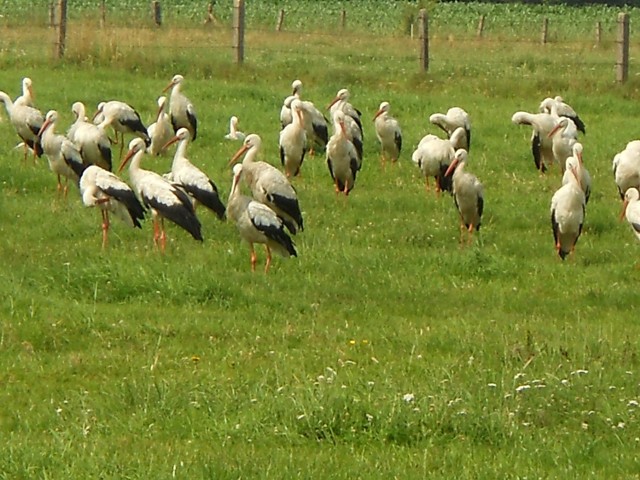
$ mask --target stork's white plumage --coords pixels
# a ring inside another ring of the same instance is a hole
[[[567,183],[561,186],[554,194],[552,198],[550,211],[551,213],[551,222],[554,238],[556,251],[563,261],[568,255],[574,251],[576,244],[581,233],[585,215],[585,196],[580,183],[578,174],[575,165],[573,165],[568,160],[566,167],[570,174],[567,178]]]
[[[328,121],[319,109],[310,101],[302,99],[302,83],[298,78],[292,82],[292,96],[300,100],[303,109],[305,113],[304,118],[304,127],[306,131],[310,156],[314,154],[315,149],[325,150],[328,139]],[[289,124],[292,120],[291,114],[289,115]],[[281,122],[283,113],[281,111]],[[285,100],[284,110],[287,100]],[[285,117],[288,114],[284,113]]]
[[[144,208],[133,191],[127,184],[114,174],[96,165],[84,165],[80,157],[64,156],[67,164],[79,178],[79,186],[83,204],[87,207],[96,207],[100,209],[102,220],[102,247],[106,248],[108,241],[108,231],[110,227],[109,214],[113,214],[130,227],[142,228],[140,222],[144,219],[145,213]],[[69,143],[63,144],[63,151]]]
[[[261,148],[262,140],[257,134],[249,134],[245,139],[243,145],[230,160],[229,165],[233,164],[244,154],[242,162],[243,168],[242,177],[250,188],[254,199],[267,205],[275,211],[283,220],[289,231],[293,234],[304,230],[303,219],[296,191],[286,177],[280,170],[265,162],[256,160]]]
[[[574,122],[569,117],[558,117],[557,122],[553,129],[548,134],[552,141],[552,150],[555,161],[559,163],[560,167],[564,171],[566,159],[572,155],[574,145],[578,140],[578,131]]]
[[[164,148],[166,148],[174,143],[179,142],[172,163],[170,180],[191,195],[195,201],[194,208],[200,203],[215,213],[220,220],[225,219],[225,207],[221,200],[216,184],[201,170],[191,163],[191,162],[186,156],[186,152],[190,138],[190,132],[185,128],[181,128],[174,137],[169,140]]]
[[[139,138],[134,138],[129,145],[129,151],[123,159],[118,171],[122,170],[130,160],[130,180],[137,195],[143,205],[151,209],[154,227],[154,244],[160,247],[161,252],[165,252],[166,242],[166,234],[164,226],[164,218],[170,220],[190,233],[193,238],[199,241],[203,241],[201,230],[201,224],[196,215],[191,201],[186,193],[155,172],[142,169],[140,164],[145,151],[145,142]]]
[[[446,132],[449,139],[457,128],[463,128],[465,133],[463,137],[462,136],[454,147],[457,149],[462,148],[469,151],[471,142],[471,124],[470,117],[466,111],[459,107],[452,107],[447,110],[446,114],[438,113],[432,114],[429,118],[430,123],[436,125]]]
[[[455,204],[459,213],[461,224],[461,234],[460,243],[463,243],[462,231],[466,231],[469,244],[471,241],[473,230],[479,231],[481,223],[484,206],[483,187],[476,176],[464,170],[468,159],[468,152],[463,149],[458,149],[455,153],[452,161],[444,176],[447,176],[453,172],[452,185],[452,191]]]
[[[541,103],[539,108],[540,112],[550,113],[551,115],[570,118],[574,123],[579,131],[583,133],[586,133],[585,125],[576,112],[572,107],[564,102],[562,96],[557,96],[553,98],[545,98]]]
[[[381,145],[381,158],[383,165],[388,157],[393,164],[397,161],[402,149],[402,132],[398,121],[389,114],[390,106],[389,102],[384,101],[380,105],[378,110],[374,116],[374,123],[377,138]]]
[[[229,133],[225,134],[225,139],[230,140],[244,140],[246,136],[244,133],[238,130],[238,123],[239,121],[237,116],[231,116],[229,123]]]
[[[65,158],[65,156],[74,156],[68,160],[82,163],[81,154],[74,144],[63,135],[55,133],[55,124],[58,118],[57,110],[50,110],[45,117],[45,121],[42,126],[38,135],[40,137],[43,150],[48,159],[49,167],[52,172],[57,176],[57,191],[63,191],[65,198],[68,191],[68,181],[77,182],[78,177]],[[62,185],[61,177],[65,177],[65,186]],[[63,149],[64,143],[69,144]]]
[[[287,125],[280,131],[279,138],[279,148],[281,163],[284,168],[287,177],[296,176],[299,174],[307,149],[307,134],[304,125],[304,114],[301,100],[295,99],[291,103],[291,108],[293,119],[291,123]]]
[[[147,131],[150,138],[150,144],[147,150],[149,154],[157,156],[165,153],[164,146],[174,135],[173,129],[170,120],[169,114],[165,111],[167,102],[167,98],[164,96],[160,96],[157,100],[158,109],[155,122],[147,127]]]
[[[460,140],[466,138],[466,134],[464,128],[458,127],[448,139],[442,139],[432,134],[427,135],[422,138],[412,156],[412,160],[421,170],[425,178],[425,189],[430,190],[429,177],[434,177],[436,185],[436,195],[441,191],[452,191],[451,176],[444,176],[451,163]]]
[[[335,186],[336,193],[343,193],[347,196],[355,185],[357,173],[360,169],[361,165],[356,149],[349,137],[345,124],[346,115],[340,110],[335,110],[333,116],[334,132],[328,142],[326,151],[327,165]]]
[[[640,189],[640,141],[633,141],[628,143],[625,149],[619,153],[615,155],[612,163],[614,178],[621,200],[624,199],[625,192],[630,188]]]
[[[14,105],[20,105],[27,106],[35,108],[34,101],[33,86],[31,78],[25,76],[22,81],[22,94],[14,100]]]
[[[534,114],[521,111],[513,114],[512,121],[514,124],[531,126],[533,130],[531,140],[531,148],[536,169],[542,173],[547,170],[547,164],[552,164],[554,159],[553,152],[553,141],[548,135],[555,126],[557,121],[557,117],[549,113],[542,113]]]
[[[568,157],[565,162],[565,171],[563,175],[562,183],[563,185],[570,182],[572,173],[573,172],[566,170],[570,168],[574,169],[577,175],[581,187],[585,195],[585,205],[588,203],[591,192],[591,177],[589,172],[584,165],[583,158],[583,145],[579,142],[575,142],[572,151],[572,156]]]
[[[165,87],[164,92],[171,89],[169,114],[174,131],[176,134],[179,128],[186,128],[190,131],[192,142],[197,138],[197,131],[198,123],[194,105],[181,91],[182,84],[185,79],[181,74],[175,74],[170,83]]]
[[[97,165],[109,171],[112,169],[112,160],[111,143],[107,134],[103,128],[87,121],[85,114],[86,113],[84,105],[80,102],[75,102],[72,107],[72,111],[76,117],[76,120],[67,133],[67,137],[76,145],[82,156],[84,163]]]
[[[264,273],[268,272],[272,259],[271,250],[285,257],[297,256],[294,244],[285,231],[282,219],[267,205],[241,194],[239,183],[244,169],[242,163],[233,166],[233,182],[228,201],[228,215],[230,220],[234,221],[241,236],[250,246],[251,256],[251,267],[254,272],[258,258],[254,248],[254,243],[260,243],[265,245],[267,256]]]
[[[139,114],[132,106],[124,102],[115,100],[104,102],[100,102],[93,118],[94,122],[101,127],[106,130],[107,126],[111,126],[119,137],[116,142],[121,144],[120,153],[121,158],[124,148],[124,133],[132,134],[144,140],[147,146],[151,145],[147,129],[143,123]]]
[[[632,187],[625,192],[622,210],[621,213],[621,220],[624,216],[632,229],[637,239],[640,240],[640,193],[637,189]]]
[[[341,110],[345,115],[345,127],[349,138],[352,142],[357,150],[360,161],[362,161],[363,149],[363,129],[361,119],[361,112],[357,109],[349,102],[350,94],[347,89],[340,89],[337,94],[328,107],[333,120],[334,111]]]
[[[16,105],[6,93],[0,91],[0,99],[4,104],[11,123],[24,145],[24,159],[26,160],[28,149],[32,150],[34,154],[34,158],[41,156],[43,152],[40,140],[37,135],[41,128],[44,122],[44,117],[40,111],[32,107],[20,104]]]

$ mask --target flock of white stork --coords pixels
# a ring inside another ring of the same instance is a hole
[[[327,164],[337,194],[348,195],[355,186],[357,174],[362,167],[363,135],[361,112],[350,104],[348,89],[340,89],[328,108],[334,132],[329,136],[329,121],[313,103],[301,98],[302,81],[294,80],[292,94],[285,99],[280,113],[281,129],[279,139],[281,170],[266,162],[257,160],[262,141],[257,134],[245,135],[238,131],[238,118],[231,117],[227,139],[244,142],[228,164],[234,164],[232,187],[225,207],[215,182],[188,160],[188,143],[197,139],[198,125],[195,107],[181,91],[184,76],[175,75],[162,93],[171,90],[169,98],[159,96],[156,121],[147,128],[134,108],[122,101],[101,102],[93,118],[88,118],[82,102],[73,103],[72,110],[76,118],[65,136],[55,132],[58,113],[52,109],[44,115],[33,105],[32,81],[28,78],[23,79],[22,94],[13,101],[4,91],[0,93],[11,122],[23,143],[25,160],[31,151],[34,157],[46,154],[52,172],[57,175],[58,187],[66,195],[69,181],[77,183],[85,206],[100,208],[102,219],[102,246],[107,246],[111,213],[130,226],[139,228],[148,210],[152,215],[155,245],[164,253],[166,244],[165,219],[178,225],[202,242],[201,224],[196,214],[196,206],[200,204],[213,211],[220,220],[231,219],[250,248],[252,271],[258,260],[253,244],[264,244],[267,257],[264,271],[269,271],[272,250],[283,256],[297,256],[292,237],[305,228],[296,191],[289,180],[299,174],[306,154],[315,150],[325,151]],[[578,131],[585,132],[584,124],[574,110],[559,97],[543,99],[538,113],[515,112],[512,123],[530,125],[533,129],[531,144],[535,164],[541,173],[556,161],[563,170],[562,184],[551,199],[551,220],[557,253],[563,259],[572,252],[581,233],[591,186],[590,176],[584,165]],[[471,243],[473,231],[480,229],[484,203],[482,185],[476,176],[465,170],[471,142],[470,117],[462,108],[452,107],[445,113],[432,114],[429,121],[446,131],[446,139],[430,134],[422,138],[411,157],[424,175],[426,188],[430,189],[429,179],[434,177],[436,194],[446,190],[452,195],[460,217],[462,244]],[[615,180],[624,203],[623,212],[640,240],[640,141],[632,141],[613,160]],[[389,114],[389,102],[382,102],[374,117],[376,135],[381,147],[381,161],[397,162],[402,148],[402,134],[398,121]],[[170,172],[163,175],[140,167],[144,155],[163,155],[173,143],[178,143]],[[112,172],[112,143],[120,145],[119,174],[128,163],[130,186]],[[251,190],[251,197],[239,193],[241,178]],[[135,135],[124,155],[124,134]],[[115,141],[109,137],[109,126],[115,133]]]

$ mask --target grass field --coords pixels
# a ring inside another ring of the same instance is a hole
[[[56,64],[30,40],[23,56],[16,56],[22,38],[33,38],[21,28],[1,24],[0,89],[16,97],[23,75],[33,78],[38,108],[59,110],[63,132],[71,121],[71,103],[80,99],[91,109],[101,100],[115,98],[132,103],[150,123],[157,97],[175,72],[185,75],[184,91],[197,106],[202,131],[189,150],[190,159],[213,177],[226,199],[232,178],[227,163],[240,144],[224,141],[229,115],[238,115],[242,131],[260,133],[265,144],[262,159],[277,164],[278,114],[293,78],[304,81],[304,96],[323,108],[345,86],[365,117],[365,167],[349,199],[336,198],[323,157],[306,160],[297,187],[305,219],[305,231],[295,238],[299,258],[275,260],[269,275],[250,271],[248,246],[242,244],[233,225],[200,211],[205,241],[202,245],[172,226],[166,255],[154,251],[150,221],[134,231],[114,221],[109,249],[101,251],[100,213],[83,207],[75,189],[66,201],[56,196],[55,181],[44,160],[24,162],[5,112],[0,113],[1,190],[0,195],[0,402],[0,478],[369,478],[637,478],[638,459],[640,399],[636,269],[640,248],[628,225],[617,220],[621,207],[611,173],[611,158],[637,135],[639,85],[633,64],[629,83],[617,86],[613,80],[613,47],[580,40],[546,46],[438,37],[432,42],[433,60],[429,74],[418,73],[415,44],[393,36],[344,43],[340,37],[249,32],[246,65],[237,68],[224,48],[168,48],[183,38],[212,41],[225,32],[191,29],[93,31],[91,21],[70,30],[69,58]],[[529,150],[530,130],[510,123],[515,110],[535,111],[543,97],[561,94],[585,119],[584,157],[595,184],[576,254],[562,262],[555,254],[549,218],[550,198],[561,182],[557,168],[542,178],[534,169]],[[409,155],[423,134],[439,133],[427,117],[457,104],[472,116],[473,139],[468,167],[485,185],[485,215],[481,233],[471,248],[459,248],[457,214],[451,198],[428,193]],[[398,166],[381,169],[371,118],[382,100],[388,100],[403,127],[405,146]],[[145,161],[146,167],[162,172],[169,170],[170,158]]]

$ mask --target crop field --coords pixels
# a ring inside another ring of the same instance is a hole
[[[102,100],[119,99],[135,106],[146,123],[153,122],[157,98],[176,72],[185,76],[184,92],[195,104],[201,129],[187,156],[214,180],[226,201],[231,185],[230,159],[242,144],[224,139],[230,115],[238,115],[242,132],[258,133],[264,141],[260,158],[278,167],[279,110],[295,78],[303,80],[303,95],[323,111],[340,88],[349,88],[352,103],[364,113],[364,164],[350,197],[336,196],[322,152],[304,160],[301,177],[293,179],[305,218],[305,230],[294,237],[298,258],[275,258],[268,275],[261,270],[265,251],[258,245],[259,268],[251,272],[248,249],[234,226],[199,207],[204,243],[169,223],[166,254],[154,248],[150,218],[137,230],[113,220],[108,248],[101,249],[101,213],[83,205],[75,185],[63,199],[45,159],[25,159],[4,108],[0,122],[0,479],[320,478],[636,478],[640,469],[640,334],[638,280],[640,245],[626,221],[619,221],[621,204],[611,172],[612,157],[639,136],[640,83],[634,59],[639,44],[632,38],[629,82],[615,84],[615,8],[429,3],[432,58],[428,74],[419,72],[416,41],[406,32],[417,4],[387,1],[247,1],[246,59],[242,66],[234,64],[230,37],[231,2],[216,2],[217,25],[203,25],[207,2],[162,1],[165,23],[156,29],[138,1],[108,1],[107,23],[100,29],[96,1],[70,2],[67,56],[52,60],[54,37],[43,2],[6,0],[0,4],[0,89],[15,99],[25,76],[32,78],[37,108],[59,111],[59,134],[72,123],[71,103],[82,100],[90,113]],[[550,200],[562,180],[557,164],[544,176],[535,171],[530,150],[531,128],[510,123],[514,111],[536,112],[543,97],[561,95],[585,120],[584,161],[593,178],[593,190],[577,250],[564,261],[556,255],[549,217]],[[468,248],[459,245],[459,221],[452,197],[428,191],[410,153],[425,134],[443,135],[427,118],[452,106],[462,106],[472,117],[472,141],[467,168],[484,183],[485,209],[482,228]],[[382,165],[371,118],[385,99],[403,128],[403,150],[397,165]],[[172,156],[143,159],[143,167],[159,172],[169,171]],[[550,18],[550,42],[539,45],[539,25]],[[480,14],[487,15],[486,37],[476,39],[475,28]],[[274,32],[279,9],[287,9],[284,32]],[[603,42],[594,45],[594,23],[603,24]],[[347,31],[337,25],[343,5],[347,5]]]

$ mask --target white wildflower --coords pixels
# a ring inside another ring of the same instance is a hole
[[[518,386],[515,390],[518,392],[518,393],[526,390],[531,388],[531,386],[527,384],[526,384]]]
[[[405,393],[402,398],[406,403],[410,403],[414,401],[415,397],[416,396],[412,393]]]

